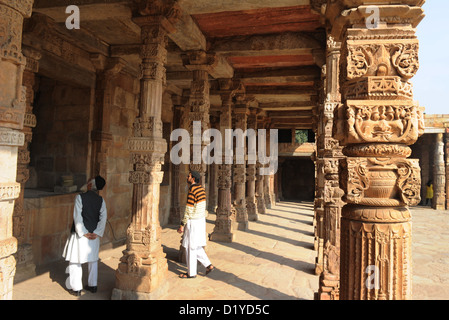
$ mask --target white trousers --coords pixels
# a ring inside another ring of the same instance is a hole
[[[199,247],[193,248],[189,246],[186,250],[186,257],[188,272],[188,276],[192,277],[197,275],[197,261],[199,261],[204,267],[208,267],[211,263],[203,247]]]
[[[74,291],[79,291],[83,289],[82,278],[82,264],[78,263],[70,263],[65,273],[69,273],[69,277],[66,281],[66,287]],[[93,262],[88,262],[88,286],[97,286],[98,272],[98,260]]]

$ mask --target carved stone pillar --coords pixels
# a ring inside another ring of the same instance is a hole
[[[108,58],[99,54],[92,54],[90,58],[97,70],[95,95],[96,99],[95,104],[93,129],[91,133],[92,147],[92,155],[91,176],[95,176],[100,175],[107,178],[107,161],[108,151],[112,142],[112,134],[110,130],[110,122],[114,91],[117,85],[116,82],[117,76],[124,67],[126,62],[119,58]],[[107,186],[104,187],[106,191]]]
[[[318,123],[319,141],[320,149],[318,149],[318,156],[320,160],[320,175],[322,178],[322,202],[323,208],[322,243],[323,247],[322,260],[322,271],[320,275],[319,300],[339,300],[339,294],[340,248],[340,229],[341,209],[344,203],[341,199],[344,193],[339,187],[339,159],[343,159],[342,149],[339,145],[338,141],[332,138],[332,133],[334,109],[340,104],[341,98],[339,86],[340,43],[334,41],[332,37],[328,37],[327,44],[327,53],[325,85],[324,87],[325,99],[323,104],[319,105],[319,119]]]
[[[260,174],[260,168],[263,166],[258,162],[257,161],[256,168],[256,176],[255,189],[256,191],[255,196],[256,200],[257,212],[260,214],[265,214],[266,212],[265,208],[264,191],[264,176]]]
[[[257,155],[255,152],[257,152],[257,147],[253,150],[255,154],[248,154],[248,160],[246,176],[247,181],[246,184],[247,192],[246,203],[248,218],[249,221],[258,221],[258,216],[257,205],[255,196],[256,180],[256,168],[257,160],[256,162]],[[254,108],[250,108],[248,117],[247,122],[247,129],[251,129],[254,130],[254,133],[257,134],[257,110]],[[255,146],[258,140],[254,140],[254,144]],[[248,142],[252,138],[248,137]],[[253,158],[255,159],[250,159],[250,157]],[[256,138],[256,136],[253,137]]]
[[[208,175],[209,179],[207,194],[207,210],[210,212],[215,212],[217,207],[218,195],[218,186],[217,188],[218,180],[218,166],[215,162],[208,165]],[[210,117],[211,128],[219,130],[219,120],[216,116]]]
[[[191,138],[192,152],[192,160],[190,164],[190,170],[198,171],[201,175],[201,184],[206,187],[205,175],[207,168],[207,164],[202,162],[201,153],[204,147],[209,144],[209,141],[203,141],[202,135],[205,130],[209,129],[210,123],[210,117],[209,113],[210,107],[210,99],[209,95],[210,91],[209,77],[209,73],[215,62],[215,56],[202,50],[190,51],[186,54],[182,56],[184,66],[193,72],[193,77],[190,90],[189,111],[189,130]],[[200,122],[201,126],[201,131],[199,136],[194,135],[194,121]]]
[[[243,164],[242,165],[237,157],[237,153],[235,151],[233,176],[234,188],[234,207],[236,211],[236,221],[238,225],[238,230],[248,230],[248,215],[246,203],[246,169],[245,158],[242,159]],[[246,99],[244,94],[236,94],[237,101],[234,109],[235,125],[235,129],[241,129],[243,133],[246,131],[247,127],[248,108]],[[236,149],[238,146],[238,141],[237,143]]]
[[[270,175],[264,175],[263,177],[264,181],[263,185],[264,191],[264,196],[265,206],[266,208],[271,209],[273,205],[271,193],[271,186]],[[266,150],[267,156],[269,155],[270,145],[270,132],[269,128],[270,126],[268,123],[268,127],[266,133]],[[266,164],[265,167],[268,168],[270,164]]]
[[[32,140],[32,128],[36,127],[36,117],[33,112],[34,95],[37,87],[35,76],[38,71],[41,55],[38,51],[24,46],[23,53],[26,58],[26,67],[23,76],[23,84],[26,89],[26,108],[23,128],[21,131],[25,136],[25,141],[24,145],[19,147],[18,151],[17,168],[17,182],[21,185],[19,198],[15,201],[13,217],[13,236],[18,240],[18,249],[15,255],[17,261],[15,281],[22,281],[35,275],[35,265],[33,259],[32,249],[26,234],[26,226],[28,226],[29,217],[25,216],[24,205],[24,193],[25,185],[29,178],[29,167],[30,157],[29,146]]]
[[[333,26],[332,34],[342,45],[340,85],[342,89],[342,104],[335,109],[334,136],[344,148],[343,153],[348,157],[341,161],[340,175],[341,187],[345,193],[344,199],[347,204],[343,207],[341,221],[340,300],[362,299],[411,299],[411,216],[408,206],[418,204],[420,200],[420,168],[417,160],[408,158],[411,154],[410,146],[424,133],[423,110],[413,99],[410,80],[418,71],[418,41],[415,34],[415,28],[423,16],[423,11],[418,5],[423,1],[408,1],[409,5],[378,5],[379,14],[376,28],[364,20],[367,16],[365,1],[351,1],[352,8],[345,7],[345,2],[339,1],[327,7],[326,16]]]
[[[171,190],[171,205],[169,217],[169,223],[178,225],[181,223],[182,217],[183,212],[181,212],[180,201],[180,168],[183,164],[176,165],[171,162],[172,173]],[[172,98],[174,112],[173,119],[173,128],[181,128],[182,110],[182,98],[179,96],[173,95]]]
[[[232,158],[227,158],[225,152],[225,147],[223,144],[222,164],[218,164],[218,197],[216,213],[216,218],[214,230],[210,236],[210,240],[222,242],[233,242],[235,239],[235,235],[233,231],[233,211],[231,199],[232,173]],[[232,98],[235,94],[239,84],[229,79],[220,79],[219,82],[221,95],[222,107],[220,114],[220,121],[219,126],[222,137],[225,138],[225,133],[226,129],[232,129]]]
[[[324,200],[325,176],[324,171],[324,163],[325,143],[329,136],[326,137],[326,124],[324,116],[324,101],[327,88],[325,84],[326,76],[326,64],[322,68],[318,102],[313,113],[314,124],[313,129],[316,136],[316,148],[314,157],[315,163],[315,185],[316,189],[314,205],[315,223],[315,236],[314,247],[317,251],[317,255],[315,265],[315,274],[319,275],[323,272],[324,266],[324,235],[325,231]]]
[[[449,135],[448,128],[446,128],[446,133],[444,134],[445,138],[445,168],[446,186],[446,208],[448,211],[449,207]]]
[[[432,204],[432,207],[437,210],[446,210],[446,195],[445,193],[446,181],[445,163],[444,156],[444,147],[443,134],[439,133],[434,136],[436,136],[434,156],[434,167],[433,171],[434,175],[433,181],[434,187],[434,196]]]
[[[132,215],[131,223],[127,231],[127,243],[118,267],[116,271],[116,285],[112,295],[112,299],[157,299],[167,292],[166,276],[168,269],[161,243],[161,227],[159,221],[159,206],[160,186],[163,176],[161,169],[168,143],[162,137],[162,123],[161,119],[162,97],[165,78],[165,72],[167,35],[172,25],[179,18],[180,12],[176,5],[168,6],[158,6],[158,3],[147,2],[147,7],[141,8],[140,13],[145,15],[133,18],[133,21],[141,27],[141,35],[143,43],[141,51],[142,66],[142,77],[140,85],[140,97],[139,114],[134,123],[133,135],[129,140],[129,149],[132,155],[133,169],[130,173],[129,181],[133,184]]]
[[[32,11],[33,0],[19,1],[10,1],[0,0],[0,124],[0,164],[1,168],[0,181],[0,300],[8,300],[12,299],[13,282],[16,269],[16,261],[13,255],[17,250],[17,240],[13,235],[13,222],[14,200],[19,198],[21,186],[17,181],[17,171],[18,147],[23,147],[26,135],[22,132],[26,110],[26,88],[22,85],[23,73],[25,69],[26,60],[22,53],[22,29],[24,18],[30,18]]]
[[[314,204],[314,226],[315,224],[314,233],[314,248],[317,252],[317,256],[315,260],[315,274],[319,275],[323,272],[324,256],[324,190],[324,171],[323,169],[324,163],[323,159],[318,159],[315,161],[316,171],[316,190]]]

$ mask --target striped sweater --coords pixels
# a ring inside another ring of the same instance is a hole
[[[187,220],[192,219],[197,219],[201,218],[206,217],[206,194],[205,190],[203,186],[199,184],[192,184],[189,189],[184,217],[181,222],[181,225],[184,226],[187,222]]]

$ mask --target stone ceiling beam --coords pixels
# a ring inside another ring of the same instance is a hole
[[[256,94],[252,93],[252,94],[258,102],[259,100],[260,106],[264,107],[263,106],[264,104],[277,103],[278,105],[287,103],[300,102],[305,102],[303,101],[310,102],[311,100],[311,96],[307,94],[293,94],[295,93],[279,95],[281,94],[272,94],[262,93]]]
[[[305,33],[291,32],[280,34],[259,35],[234,37],[218,39],[211,41],[210,50],[226,56],[248,56],[271,55],[295,55],[312,54],[314,49],[323,49],[323,44],[312,36]]]
[[[285,102],[281,102],[263,103],[259,103],[259,108],[260,108],[267,111],[267,112],[272,111],[280,111],[278,110],[287,111],[292,111],[311,110],[315,108],[315,106],[313,102],[309,100],[310,101],[305,101]]]
[[[246,86],[246,94],[253,95],[310,95],[316,95],[317,93],[316,88],[310,87],[283,86],[279,87],[255,86]]]
[[[281,118],[276,118],[270,117],[272,125],[273,124],[283,124],[302,125],[312,125],[313,121],[313,119],[311,118],[291,118],[287,119]]]
[[[277,1],[269,0],[250,0],[248,1],[232,0],[212,1],[208,0],[179,0],[178,2],[183,10],[185,10],[191,14],[213,13],[215,12],[234,11],[269,8],[296,6],[305,5],[310,5],[310,0],[275,0]]]
[[[109,0],[107,4],[102,1],[98,0],[80,0],[76,1],[70,0],[60,0],[56,1],[52,0],[45,0],[43,1],[35,1],[35,4],[33,8],[33,12],[38,12],[46,15],[55,20],[55,22],[60,23],[65,22],[69,15],[65,12],[68,5],[77,5],[80,10],[80,21],[93,21],[106,20],[112,18],[132,18],[132,12],[129,1],[117,0]]]
[[[43,14],[36,13],[29,19],[25,20],[24,24],[23,35],[24,41],[29,41],[31,46],[34,44],[42,43],[43,34],[48,35],[53,32],[57,32],[59,38],[72,44],[82,49],[92,53],[99,53],[103,55],[109,55],[109,46],[94,35],[87,31],[82,29],[76,32],[72,32],[64,27],[56,23],[53,18]]]
[[[71,0],[51,1],[44,0],[38,2],[34,9],[35,12],[39,12],[49,16],[59,23],[65,22],[69,15],[64,11],[68,5],[77,5],[80,10],[80,15],[81,21],[96,21],[107,20],[113,18],[123,19],[123,21],[130,21],[132,14],[131,1],[108,0],[108,4],[100,0],[81,0],[75,1]],[[191,50],[206,50],[206,38],[188,13],[183,11],[181,18],[174,24],[175,31],[168,35],[170,39],[178,45],[180,49],[184,51]]]
[[[281,119],[285,118],[289,119],[304,118],[310,118],[314,115],[313,114],[312,110],[300,110],[296,111],[273,111],[267,112],[267,116],[271,118]]]
[[[206,38],[188,13],[184,12],[183,11],[181,19],[174,25],[176,31],[168,35],[171,40],[183,51],[194,50],[206,50]]]
[[[268,81],[270,82],[279,80],[280,79],[287,79],[292,78],[293,82],[303,82],[310,81],[319,80],[321,76],[321,72],[319,68],[315,66],[303,66],[305,67],[293,68],[275,69],[269,70],[265,69],[248,72],[244,72],[236,70],[235,74],[235,78],[242,79],[241,81],[258,83]]]

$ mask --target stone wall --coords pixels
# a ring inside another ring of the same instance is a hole
[[[61,185],[61,177],[68,174],[73,175],[74,184],[80,187],[86,182],[88,169],[89,137],[89,124],[92,105],[92,94],[90,88],[78,88],[43,77],[40,80],[38,98],[35,103],[34,111],[38,124],[33,131],[33,139],[30,147],[31,153],[30,171],[35,171],[36,177],[30,179],[27,186],[53,190],[54,186]]]
[[[32,244],[32,249],[35,265],[43,265],[61,259],[64,246],[69,235],[73,220],[73,207],[76,194],[61,195],[33,198],[25,198],[24,203],[24,208],[27,216],[29,217],[27,226],[25,226],[26,234],[26,242]]]

